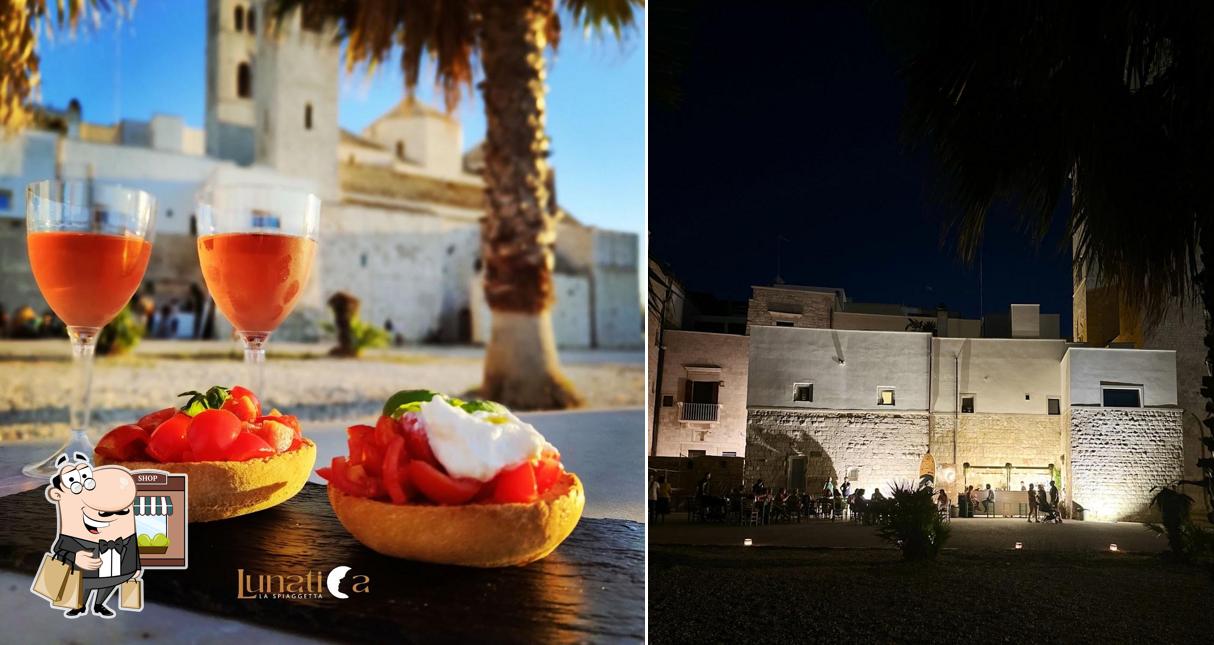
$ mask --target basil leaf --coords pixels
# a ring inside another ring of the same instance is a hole
[[[397,417],[405,412],[411,411],[415,411],[420,408],[421,403],[428,402],[436,396],[440,396],[439,394],[430,390],[418,389],[420,390],[405,390],[397,392],[387,399],[383,407],[382,415]],[[415,404],[417,407],[405,410],[400,409],[408,404]]]
[[[503,415],[509,412],[508,408],[501,404],[493,401],[483,400],[475,400],[471,401],[463,402],[458,406],[468,413],[485,412],[496,416]]]

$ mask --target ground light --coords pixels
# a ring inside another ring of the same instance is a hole
[[[1118,550],[1118,545],[1114,543],[1110,543],[1109,546],[1109,551],[1113,552],[1117,552]]]
[[[1022,542],[1015,542],[1014,547],[1014,549],[1019,550],[1023,548]]]
[[[750,538],[745,538],[743,541],[743,545],[746,546],[752,546],[752,539]]]

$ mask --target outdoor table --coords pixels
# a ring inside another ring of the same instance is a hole
[[[644,489],[625,474],[643,472],[643,451],[624,452],[613,449],[643,426],[641,411],[524,414],[561,450],[563,463],[582,478],[587,492],[587,511],[571,536],[549,557],[521,568],[475,569],[417,563],[382,556],[361,545],[345,531],[332,512],[324,486],[313,482],[280,506],[237,518],[189,526],[189,570],[145,570],[145,614],[118,613],[116,620],[97,620],[89,615],[68,622],[43,599],[27,591],[43,555],[55,538],[55,509],[43,496],[44,483],[22,477],[20,465],[57,447],[45,441],[0,445],[0,536],[0,579],[18,588],[4,600],[5,622],[52,630],[47,640],[84,642],[133,639],[174,640],[182,634],[224,634],[224,640],[299,640],[296,634],[317,639],[349,641],[549,641],[642,640],[644,635],[644,528],[639,521],[646,513]],[[370,592],[341,600],[323,591],[317,599],[237,599],[237,574],[323,575],[341,564],[370,577]],[[305,433],[318,444],[318,467],[345,450],[345,426],[365,419],[336,423],[305,423]],[[148,635],[151,624],[172,631]],[[166,605],[191,611],[167,610]]]

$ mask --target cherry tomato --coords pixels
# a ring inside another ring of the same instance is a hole
[[[246,396],[242,397],[232,396],[224,402],[220,409],[229,411],[242,421],[250,421],[259,417],[259,411],[254,400]]]
[[[420,419],[413,413],[407,413],[400,418],[399,426],[406,439],[406,451],[410,459],[424,461],[437,469],[441,466],[432,451],[425,430],[422,426]]]
[[[146,460],[146,448],[150,437],[148,431],[138,425],[124,425],[115,428],[102,437],[96,447],[96,455],[122,461],[139,461]]]
[[[183,454],[189,447],[187,432],[192,420],[189,416],[182,412],[177,412],[174,416],[160,424],[151,434],[146,451],[154,460],[164,463],[169,462],[188,461]]]
[[[543,457],[534,466],[537,488],[537,492],[542,494],[551,488],[560,478],[564,470],[562,465],[558,459]]]
[[[406,458],[404,454],[405,438],[398,435],[393,438],[386,448],[382,468],[382,482],[392,502],[396,504],[402,504],[409,500],[401,479],[406,476],[401,468]]]
[[[224,451],[241,433],[241,421],[235,414],[223,409],[209,409],[201,412],[194,417],[187,431],[187,438],[191,450],[195,458],[202,461],[224,460]]]
[[[162,423],[173,417],[178,412],[177,408],[170,407],[154,412],[148,414],[139,419],[136,424],[148,432],[152,432]]]
[[[438,504],[447,505],[458,505],[465,504],[474,497],[481,488],[481,483],[474,480],[452,478],[425,461],[414,459],[408,462],[408,479],[426,498]]]
[[[242,386],[237,385],[232,387],[229,392],[231,397],[237,399],[247,398],[252,402],[252,407],[255,411],[252,417],[255,418],[261,415],[261,403],[258,397],[250,390]]]
[[[495,478],[493,497],[493,501],[499,503],[528,503],[536,500],[537,492],[536,474],[530,462],[526,462],[515,467],[503,470]]]
[[[230,461],[245,461],[251,459],[269,457],[275,454],[274,448],[256,434],[243,432],[224,449],[224,459]]]

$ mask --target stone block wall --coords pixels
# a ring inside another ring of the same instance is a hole
[[[1182,471],[1182,445],[1181,408],[1149,408],[1141,409],[1086,407],[1071,407],[1068,433],[1070,498],[1088,510],[1087,519],[1112,520],[1139,520],[1151,517],[1149,506],[1152,487],[1170,483],[1180,478]]]
[[[1002,466],[1007,463],[1020,467],[1044,467],[1050,464],[1060,467],[1064,448],[1062,441],[1062,415],[973,413],[956,416],[952,414],[932,414],[931,449],[938,465],[952,462],[953,429],[959,417],[960,425],[957,435],[957,465],[968,463],[975,466]],[[961,471],[959,467],[958,476],[960,485]]]
[[[920,462],[928,447],[928,415],[924,412],[903,412],[819,411],[765,408],[754,408],[749,411],[747,428],[746,481],[748,485],[761,476],[772,488],[789,487],[789,457],[807,456],[807,485],[811,492],[817,492],[827,477],[835,477],[836,483],[858,468],[860,477],[853,478],[853,488],[864,488],[869,493],[879,486],[887,495],[892,482],[917,481]]]
[[[773,326],[777,320],[789,320],[778,314],[800,314],[792,321],[794,327],[815,328],[830,328],[835,295],[831,293],[790,289],[759,287],[753,287],[752,296],[748,303],[748,326]],[[772,316],[773,310],[778,315]]]

